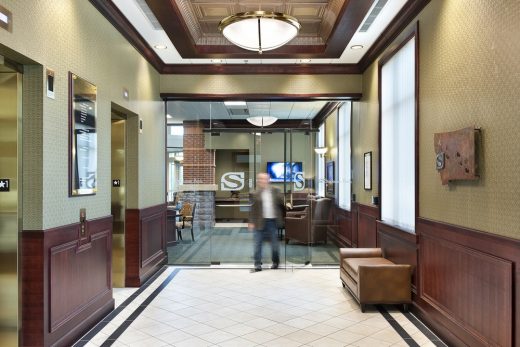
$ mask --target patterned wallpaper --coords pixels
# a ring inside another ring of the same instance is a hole
[[[289,94],[287,93],[299,94],[312,93],[310,94],[327,93],[360,93],[362,86],[362,75],[161,75],[161,93],[190,93],[213,94],[272,93]]]
[[[43,205],[42,207],[43,193],[42,187],[43,181],[43,134],[41,130],[43,122],[43,100],[41,96],[43,93],[43,71],[41,65],[29,65],[24,68],[23,83],[23,102],[22,107],[23,113],[22,136],[23,140],[22,149],[23,164],[22,171],[23,181],[22,194],[22,204],[23,226],[23,230],[42,230],[43,217]]]
[[[138,114],[143,120],[145,127],[143,134],[136,132],[130,135],[138,138],[139,162],[139,187],[137,200],[140,208],[165,202],[164,173],[164,117],[163,104],[159,98],[159,75],[88,1],[72,1],[0,0],[0,4],[13,12],[13,33],[0,30],[0,43],[55,71],[55,101],[43,96],[43,181],[40,187],[33,187],[43,191],[43,210],[40,217],[27,212],[24,229],[41,227],[45,229],[78,221],[80,207],[86,207],[88,219],[109,215],[111,198],[110,181],[110,129],[111,101],[116,103]],[[98,142],[98,191],[95,196],[68,198],[68,70],[96,85],[98,90],[97,118]],[[130,101],[125,100],[121,94],[124,87],[130,91]],[[29,198],[37,198],[36,192]]]
[[[520,1],[510,1],[434,0],[418,16],[420,45],[419,160],[419,216],[513,238],[520,239],[520,203],[518,198],[520,191],[520,181],[518,174],[520,167],[520,143],[518,135],[520,131],[520,60],[520,26],[517,21],[520,10]],[[434,133],[455,130],[470,126],[482,127],[481,180],[474,182],[454,182],[444,187],[436,170],[433,140]],[[360,145],[363,149],[353,148],[356,160],[365,151],[377,145],[377,61],[364,74],[363,87],[364,95],[359,107],[359,134],[355,142],[359,144],[369,141],[374,144]],[[368,196],[362,192],[362,183],[354,179],[354,191],[359,197],[360,202],[368,202]],[[356,164],[356,172],[362,167]],[[361,177],[359,171],[353,177]],[[373,179],[374,189],[378,183]]]
[[[363,98],[358,102],[353,104],[352,121],[352,168],[353,172],[352,191],[356,196],[356,201],[360,203],[370,205],[372,196],[378,196],[379,185],[378,178],[379,155],[378,140],[379,113],[378,104],[378,73],[377,64],[372,64],[363,75]],[[364,190],[364,153],[372,151],[372,190]]]
[[[483,1],[460,0],[456,1],[432,1],[419,17],[420,29],[420,216],[520,239],[520,181],[519,177],[520,161],[520,117],[519,113],[520,107],[520,26],[517,19],[520,14],[520,1]],[[456,182],[443,186],[435,169],[433,133],[456,130],[468,126],[482,127],[481,179],[476,182]]]

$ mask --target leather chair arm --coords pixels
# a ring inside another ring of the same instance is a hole
[[[339,249],[340,255],[340,259],[341,261],[346,258],[366,258],[379,257],[383,257],[382,250],[381,248],[341,248]]]
[[[293,211],[287,211],[286,213],[286,217],[296,217],[305,216],[307,213],[307,208],[304,208],[306,209],[296,211],[292,210]]]
[[[411,303],[411,265],[406,265],[396,264],[394,265],[360,265],[358,269],[358,277],[359,275],[358,287],[359,299],[360,303]]]

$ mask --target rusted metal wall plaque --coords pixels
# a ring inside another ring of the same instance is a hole
[[[434,144],[436,156],[436,166],[441,176],[442,185],[448,184],[449,181],[460,180],[475,180],[479,178],[478,171],[478,163],[477,150],[480,139],[480,130],[472,127],[468,127],[457,131],[442,133],[434,133]]]

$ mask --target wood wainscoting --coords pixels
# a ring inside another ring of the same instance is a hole
[[[357,223],[358,243],[358,247],[363,248],[370,248],[377,247],[377,224],[376,222],[379,218],[380,213],[378,206],[361,204],[357,204]]]
[[[418,315],[432,326],[450,345],[489,346],[519,346],[520,339],[520,241],[470,229],[418,218],[417,229],[419,240],[419,275],[420,279],[418,299],[415,306]]]
[[[131,287],[139,287],[167,261],[166,244],[166,220],[167,208],[166,203],[142,209],[126,209],[126,216],[125,244],[126,270],[125,285]]]
[[[418,239],[416,234],[407,232],[384,223],[380,221],[377,221],[377,239],[378,247],[382,248],[384,256],[388,259],[397,264],[408,264],[413,266],[412,275],[412,291],[415,296],[417,294],[418,272]]]
[[[357,247],[357,232],[353,233],[352,217],[355,213],[352,211],[348,211],[341,208],[339,206],[333,205],[331,209],[331,225],[328,229],[328,238],[332,240],[339,247]]]
[[[77,223],[41,231],[23,231],[20,236],[21,242],[20,266],[21,270],[21,346],[69,346],[114,308],[114,301],[112,297],[111,269],[112,251],[112,216],[86,221],[84,234],[81,234],[81,225]]]

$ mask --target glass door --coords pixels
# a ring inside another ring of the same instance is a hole
[[[192,265],[222,265],[227,264],[254,265],[254,232],[247,229],[251,202],[251,194],[258,188],[256,183],[259,172],[269,174],[268,182],[280,192],[284,205],[284,223],[277,228],[277,236],[281,266],[297,267],[312,264],[331,264],[337,249],[327,236],[329,232],[328,217],[332,208],[331,199],[318,199],[317,192],[318,160],[315,152],[317,129],[312,129],[312,117],[324,106],[325,102],[293,103],[261,102],[244,102],[230,106],[223,102],[212,102],[176,101],[167,103],[167,199],[168,203],[167,234],[169,264]],[[252,114],[260,116],[274,116],[278,118],[276,126],[256,126],[245,120]],[[272,262],[272,245],[266,239],[262,249],[262,264],[267,268]],[[296,120],[289,119],[290,113]]]

